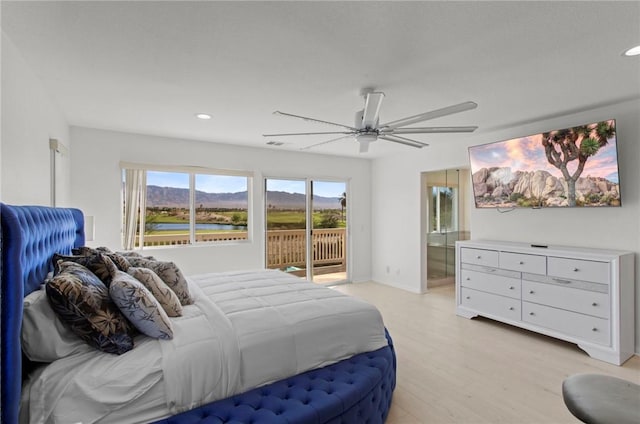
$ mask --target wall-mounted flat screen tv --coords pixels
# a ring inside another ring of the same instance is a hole
[[[474,196],[476,208],[506,208],[523,207],[534,208],[557,207],[587,207],[620,206],[621,202],[618,169],[616,130],[615,120],[607,120],[504,141],[470,147],[469,152]]]

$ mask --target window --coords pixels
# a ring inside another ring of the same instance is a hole
[[[199,167],[195,173],[191,168],[179,168],[175,170],[147,169],[133,169],[125,168],[123,174],[124,221],[123,230],[124,247],[130,249],[142,246],[188,245],[203,243],[244,240],[248,239],[250,176],[245,173],[236,173],[224,174],[218,171],[203,172]]]

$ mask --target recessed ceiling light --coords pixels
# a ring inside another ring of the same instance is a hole
[[[640,45],[633,47],[625,51],[624,54],[626,56],[635,56],[640,55]]]
[[[211,115],[203,113],[197,113],[195,116],[199,119],[206,120],[211,119],[212,117]]]

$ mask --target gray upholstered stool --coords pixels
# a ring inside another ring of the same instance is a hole
[[[640,424],[640,385],[618,378],[604,375],[592,374],[579,374],[568,377],[563,383],[562,388],[564,402],[571,413],[585,423],[592,424]]]

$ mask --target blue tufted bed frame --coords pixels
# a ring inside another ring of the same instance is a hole
[[[160,421],[167,424],[200,423],[284,423],[293,424],[384,423],[389,410],[396,377],[396,359],[391,338],[387,332],[388,346],[378,350],[361,354],[326,367],[310,371],[225,399],[217,401]],[[20,397],[23,378],[36,364],[32,364],[21,354],[20,337],[24,296],[39,288],[51,268],[52,253],[70,254],[72,248],[84,245],[84,218],[81,210],[69,208],[54,208],[39,206],[12,206],[1,203],[0,218],[2,230],[0,242],[2,253],[0,312],[1,327],[0,332],[1,355],[0,378],[1,411],[0,416],[2,424],[13,424],[18,422]]]

